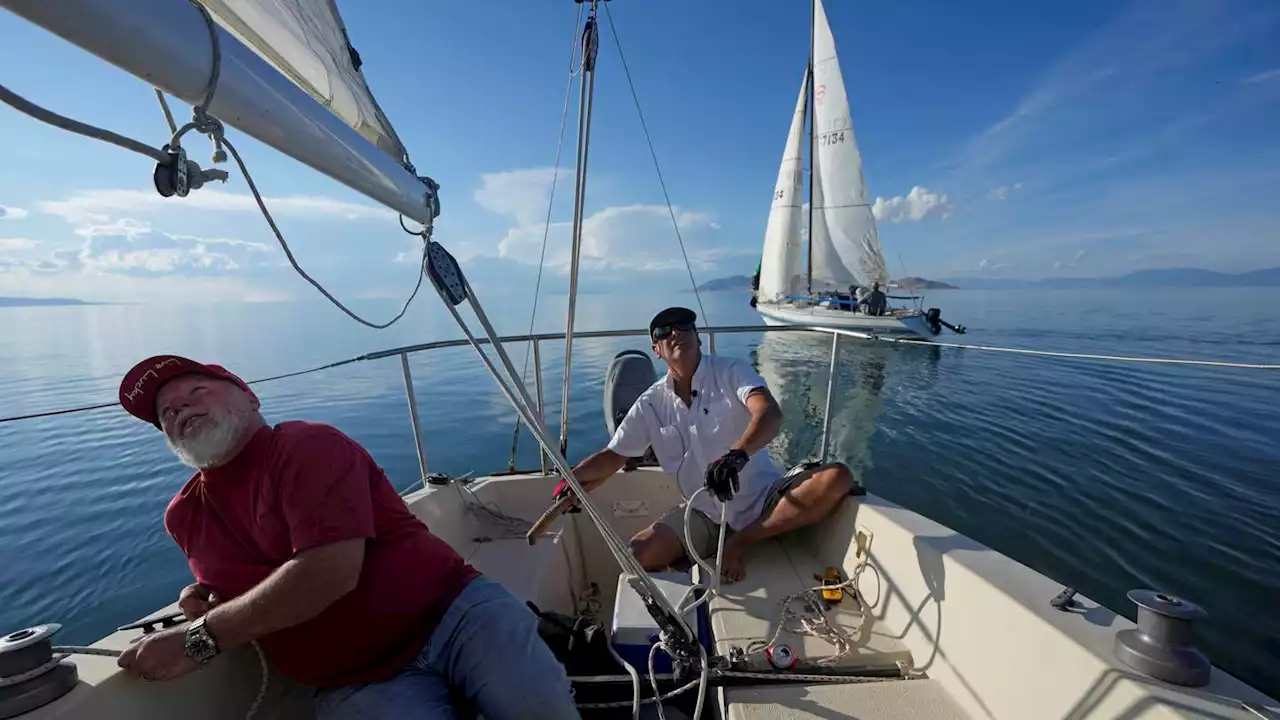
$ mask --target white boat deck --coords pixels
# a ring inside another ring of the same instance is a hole
[[[722,585],[720,594],[710,602],[710,616],[717,654],[728,654],[733,646],[746,647],[749,643],[772,637],[779,621],[780,603],[786,596],[818,585],[812,574],[825,568],[809,553],[797,545],[784,540],[770,539],[753,547],[748,557],[747,576],[737,583]],[[833,664],[838,667],[861,666],[891,666],[898,662],[911,662],[911,651],[894,634],[877,627],[875,617],[871,616],[852,651]],[[777,642],[790,646],[798,656],[797,670],[817,667],[815,662],[832,654],[835,648],[815,636],[783,630]],[[862,621],[862,616],[852,598],[846,597],[841,603],[829,609],[826,614],[833,624],[853,635]],[[767,671],[770,665],[760,652],[748,655],[749,669]]]
[[[829,720],[833,718],[846,718],[857,720],[968,720],[969,716],[959,709],[940,683],[926,678],[908,681],[892,681],[854,685],[840,684],[769,686],[731,688],[724,691],[728,709],[726,720]]]

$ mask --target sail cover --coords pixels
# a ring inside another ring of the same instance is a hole
[[[294,83],[380,149],[402,163],[407,162],[407,153],[391,125],[373,97],[359,69],[359,60],[349,41],[334,0],[200,0],[218,23]]]
[[[806,71],[793,117],[778,175],[765,234],[757,298],[761,302],[774,303],[791,295],[802,294],[804,290],[803,270],[801,266],[803,250],[801,242],[803,159],[803,147],[808,87],[808,75]]]
[[[814,156],[812,163],[814,170],[812,248],[813,290],[832,289],[845,291],[854,283],[867,287],[876,282],[885,284],[888,280],[882,249],[867,193],[860,154],[854,134],[846,91],[832,35],[821,0],[816,0],[814,27]]]

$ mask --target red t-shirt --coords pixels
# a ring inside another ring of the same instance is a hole
[[[360,445],[333,427],[305,422],[287,422],[260,429],[232,463],[197,473],[171,501],[165,515],[165,527],[184,552],[195,578],[225,600],[242,595],[302,550],[356,537],[368,538],[361,575],[357,587],[310,620],[259,638],[260,646],[285,676],[311,686],[330,686],[379,681],[389,677],[419,653],[447,607],[478,573],[411,513],[374,460]]]

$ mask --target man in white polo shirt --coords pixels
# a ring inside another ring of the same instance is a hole
[[[657,314],[649,325],[654,352],[667,363],[668,372],[637,399],[606,448],[588,457],[574,469],[578,479],[589,492],[622,468],[629,457],[640,457],[651,446],[664,471],[673,476],[686,500],[704,486],[711,490],[695,498],[690,530],[694,549],[703,559],[715,555],[721,502],[727,501],[729,531],[721,564],[724,579],[731,582],[744,577],[744,555],[750,544],[821,520],[849,494],[854,484],[848,468],[837,462],[782,476],[764,450],[781,426],[782,413],[761,376],[742,360],[702,354],[694,311],[674,306]],[[631,539],[631,550],[646,570],[661,570],[685,556],[683,503]]]

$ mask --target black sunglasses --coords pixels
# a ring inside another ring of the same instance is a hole
[[[652,339],[656,341],[665,339],[677,330],[683,332],[692,332],[695,328],[695,323],[691,322],[676,323],[655,327],[652,331]]]

